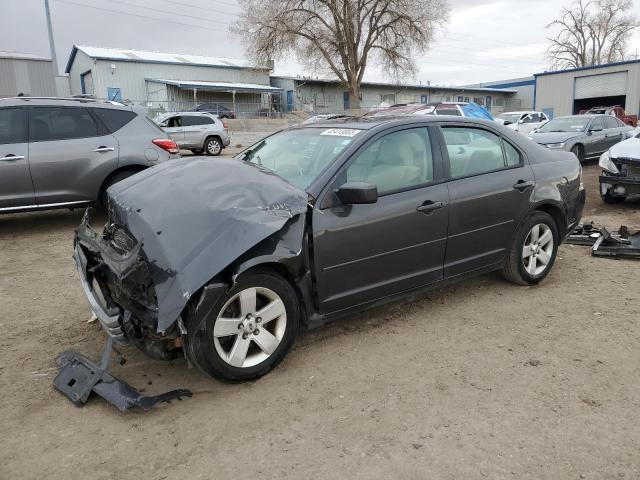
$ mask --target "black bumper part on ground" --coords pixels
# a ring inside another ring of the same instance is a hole
[[[129,384],[116,378],[106,371],[113,346],[113,337],[108,337],[100,364],[98,365],[76,351],[66,351],[59,355],[56,361],[60,367],[60,371],[53,381],[54,387],[68,397],[76,406],[81,407],[88,401],[90,394],[94,392],[119,409],[123,413],[132,407],[137,407],[147,410],[162,402],[169,403],[173,400],[180,400],[184,397],[192,397],[192,391],[182,389],[174,390],[155,396],[144,396]]]

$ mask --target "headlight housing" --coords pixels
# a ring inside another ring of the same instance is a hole
[[[562,149],[565,147],[566,143],[562,142],[564,143],[554,143],[546,144],[546,147],[552,149]]]
[[[599,166],[604,170],[611,173],[616,174],[620,173],[618,169],[611,159],[610,156],[609,151],[605,151],[600,157],[599,162]]]

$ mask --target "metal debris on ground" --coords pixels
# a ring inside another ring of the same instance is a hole
[[[635,258],[640,259],[640,230],[633,233],[630,232],[627,226],[621,226],[617,233],[613,234],[603,227],[599,228],[595,227],[593,222],[586,222],[578,225],[570,235],[566,238],[565,243],[577,245],[592,246],[591,252],[593,256],[621,258]]]
[[[73,351],[64,351],[56,360],[61,370],[53,381],[54,387],[67,396],[76,406],[81,407],[87,402],[92,391],[100,396],[124,413],[131,407],[139,407],[147,411],[157,404],[163,402],[169,403],[173,400],[193,396],[191,391],[182,389],[174,390],[155,396],[144,396],[129,384],[116,378],[106,371],[113,348],[113,338],[109,336],[99,365],[77,352]],[[125,363],[121,357],[120,363]]]

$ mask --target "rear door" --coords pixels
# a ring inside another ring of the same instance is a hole
[[[215,121],[210,117],[199,115],[182,115],[182,122],[184,130],[184,144],[185,148],[203,148],[205,137],[215,128]]]
[[[483,127],[445,124],[441,130],[450,179],[448,183],[450,202],[449,234],[444,265],[444,277],[448,278],[497,264],[504,258],[506,251],[510,246],[517,226],[530,209],[530,198],[534,185],[534,175],[523,154],[510,142],[491,130]]]
[[[29,167],[28,158],[29,152],[27,138],[27,112],[25,107],[0,108],[0,211],[13,208],[35,206],[35,197]]]
[[[119,146],[117,141],[95,117],[83,106],[75,107],[44,106],[29,108],[29,162],[37,202],[40,207],[50,205],[65,203],[79,203],[96,200],[103,182],[108,175],[118,167]]]
[[[623,133],[620,127],[616,118],[608,115],[604,117],[605,131],[605,140],[606,144],[605,147],[607,151],[610,147],[623,140]]]
[[[379,198],[375,204],[343,205],[337,200],[331,207],[313,211],[313,250],[320,310],[324,313],[337,311],[440,280],[445,251],[448,217],[448,193],[446,185],[437,183],[441,159],[439,149],[434,147],[427,127],[403,129],[382,134],[361,148],[347,163],[330,188],[329,195],[345,182],[365,182],[378,186]]]

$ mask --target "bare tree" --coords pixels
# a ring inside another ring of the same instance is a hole
[[[550,23],[546,28],[559,28],[557,35],[553,38],[547,39],[552,43],[547,50],[547,55],[552,62],[552,69],[576,68],[612,62],[625,59],[627,43],[632,31],[640,25],[637,16],[629,13],[633,7],[633,0],[596,0],[590,1],[578,0],[572,9],[562,9],[561,18]]]
[[[231,28],[243,39],[248,54],[257,62],[263,64],[291,53],[295,53],[302,62],[316,69],[329,69],[345,86],[349,93],[351,108],[357,109],[360,105],[360,87],[368,64],[373,61],[382,65],[391,76],[398,79],[412,76],[416,70],[412,54],[425,51],[433,37],[435,29],[448,18],[448,0],[240,0],[242,11],[239,21]]]

